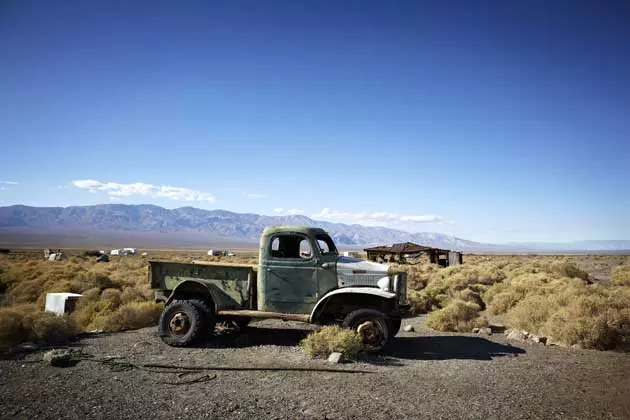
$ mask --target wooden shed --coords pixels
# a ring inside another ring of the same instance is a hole
[[[405,263],[410,259],[414,259],[420,256],[425,256],[427,262],[440,265],[444,267],[451,265],[462,264],[463,260],[460,252],[453,251],[437,248],[420,245],[410,242],[398,243],[389,246],[379,246],[363,249],[367,254],[368,260],[379,262],[394,262]]]

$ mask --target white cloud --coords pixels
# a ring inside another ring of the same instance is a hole
[[[244,195],[250,198],[254,198],[259,199],[265,198],[269,197],[265,194],[247,193]]]
[[[19,182],[14,181],[4,180],[5,181],[0,181],[0,184],[13,185],[19,185]]]
[[[324,220],[348,223],[354,223],[368,225],[383,225],[404,223],[411,224],[417,224],[432,223],[436,224],[447,223],[443,218],[435,215],[402,215],[394,213],[384,212],[346,212],[324,208],[319,212],[310,216],[316,220]]]
[[[92,193],[101,192],[106,192],[110,198],[115,197],[141,196],[161,198],[166,198],[178,201],[204,201],[214,203],[216,200],[212,194],[181,187],[176,187],[164,185],[158,186],[150,184],[138,183],[123,184],[114,182],[103,182],[90,179],[84,180],[75,180],[71,183],[78,188],[85,189]]]
[[[291,208],[292,209],[276,208],[272,210],[274,211],[274,212],[286,215],[301,215],[305,213],[305,211],[301,209]]]

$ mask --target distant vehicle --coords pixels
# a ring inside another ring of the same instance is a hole
[[[408,306],[406,293],[407,273],[391,270],[389,266],[339,255],[332,238],[323,229],[305,226],[279,226],[266,228],[261,235],[259,261],[257,265],[203,262],[186,263],[171,261],[150,261],[149,281],[155,292],[155,299],[166,303],[158,324],[158,333],[163,341],[172,346],[187,346],[203,338],[209,331],[213,331],[217,322],[232,322],[244,329],[252,318],[271,318],[297,321],[319,325],[334,324],[358,331],[367,350],[381,351],[399,331],[402,315]]]

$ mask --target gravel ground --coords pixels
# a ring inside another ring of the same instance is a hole
[[[572,349],[521,343],[508,343],[502,333],[489,336],[438,333],[424,329],[424,317],[405,320],[417,330],[412,333],[400,332],[388,354],[359,363],[331,364],[325,361],[308,359],[296,345],[311,327],[303,324],[269,320],[253,323],[246,334],[226,334],[201,347],[180,349],[168,347],[156,337],[154,328],[82,339],[76,348],[96,358],[118,356],[132,362],[233,367],[307,367],[363,370],[368,373],[290,371],[204,371],[181,376],[173,373],[157,373],[137,369],[120,371],[93,360],[82,360],[72,367],[60,368],[34,362],[42,357],[43,351],[26,354],[22,359],[0,360],[0,418],[31,419],[203,419],[207,418],[234,419],[417,419],[630,419],[630,354]],[[201,382],[184,384],[166,384],[193,380]]]

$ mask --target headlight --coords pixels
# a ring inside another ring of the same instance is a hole
[[[379,279],[377,283],[377,286],[384,291],[389,292],[391,291],[390,278],[388,277],[384,277],[380,279]]]

